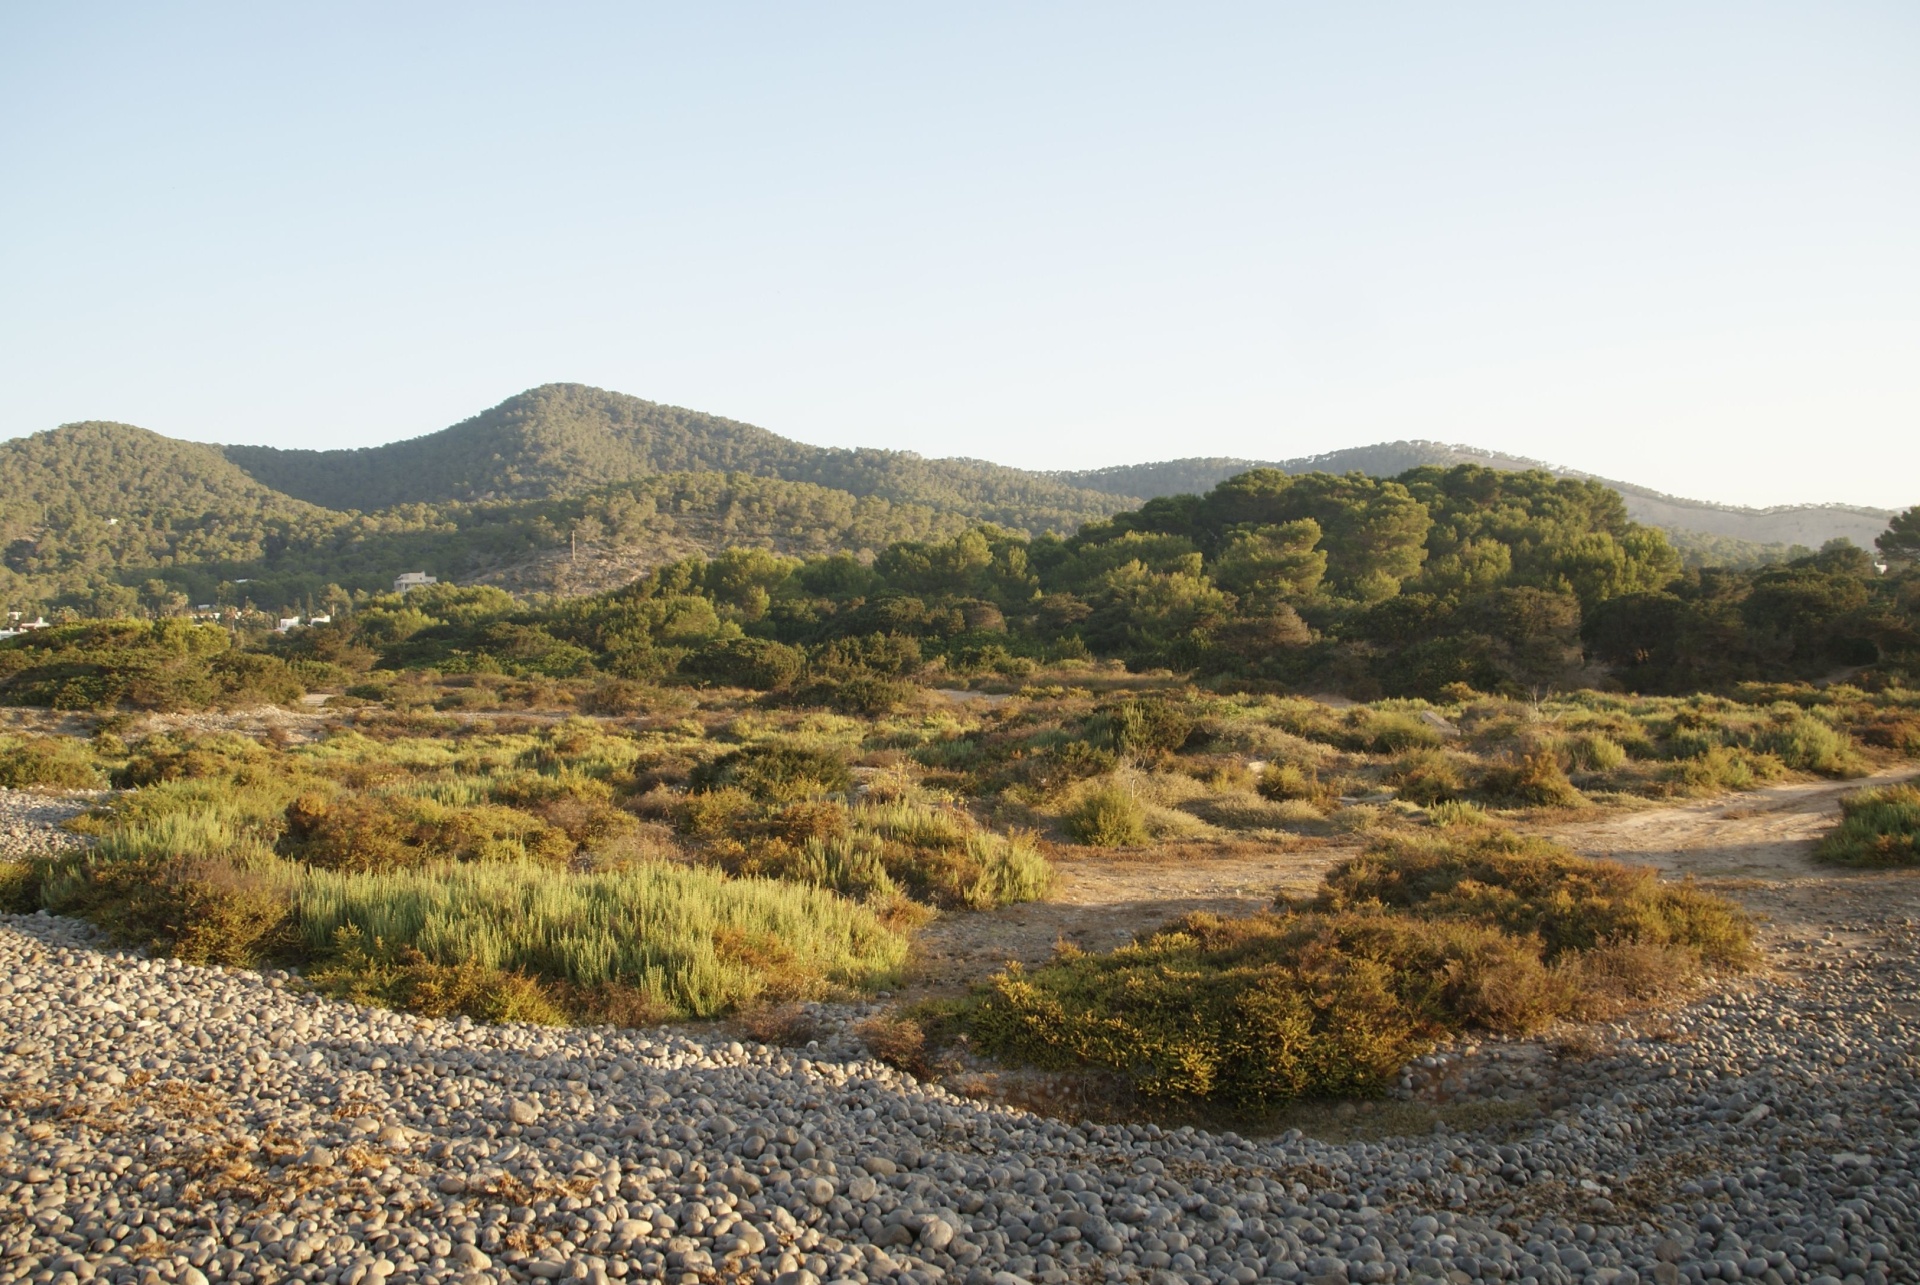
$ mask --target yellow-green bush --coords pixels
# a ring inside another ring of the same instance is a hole
[[[1146,843],[1150,837],[1145,809],[1133,793],[1117,782],[1112,782],[1090,789],[1061,818],[1066,832],[1077,842],[1097,847],[1118,847]]]
[[[1464,774],[1456,761],[1442,750],[1426,749],[1406,755],[1393,766],[1385,780],[1397,790],[1399,797],[1413,803],[1428,806],[1457,798],[1466,788]]]
[[[91,789],[105,786],[107,781],[87,743],[73,738],[53,736],[33,736],[20,738],[0,737],[0,788],[19,789],[36,788],[69,789]]]
[[[1242,918],[1194,915],[1144,940],[1100,956],[1066,950],[1047,967],[1001,973],[953,1014],[982,1051],[1052,1070],[1096,1068],[1124,1076],[1141,1094],[1257,1112],[1302,1096],[1374,1092],[1443,1034],[1474,1030],[1521,1034],[1561,1015],[1607,1012],[1642,1001],[1709,965],[1739,965],[1750,953],[1748,925],[1739,909],[1686,888],[1661,885],[1648,872],[1584,860],[1544,842],[1477,833],[1452,843],[1391,841],[1333,872],[1311,906]]]
[[[1585,797],[1574,787],[1554,755],[1547,750],[1492,763],[1482,769],[1476,784],[1479,791],[1498,802],[1531,807],[1576,807],[1586,802]]]
[[[1820,842],[1815,857],[1826,863],[1854,866],[1912,866],[1920,863],[1920,785],[1905,783],[1886,787],[1856,791],[1841,800],[1842,821],[1839,827]]]

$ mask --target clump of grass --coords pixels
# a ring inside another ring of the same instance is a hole
[[[1303,802],[1323,810],[1338,803],[1338,788],[1333,783],[1322,780],[1317,769],[1304,769],[1293,763],[1272,764],[1261,774],[1256,788],[1263,797],[1278,802]]]
[[[1842,821],[1839,827],[1823,839],[1816,850],[1816,859],[1826,863],[1862,867],[1920,866],[1920,787],[1911,782],[1854,792],[1841,800]]]
[[[60,789],[91,789],[103,787],[107,781],[86,742],[67,737],[34,736],[22,738],[0,738],[0,788],[17,789],[41,788]]]
[[[1427,816],[1430,823],[1437,827],[1484,826],[1491,824],[1491,819],[1478,805],[1462,800],[1455,800],[1434,804],[1427,809]]]
[[[1560,738],[1553,748],[1565,771],[1573,772],[1596,773],[1613,771],[1623,766],[1629,758],[1627,749],[1607,734],[1595,731],[1580,731]]]
[[[488,970],[529,975],[583,989],[615,984],[640,992],[671,1017],[709,1017],[768,996],[797,996],[884,982],[904,963],[905,942],[862,907],[822,890],[761,879],[730,879],[712,870],[660,865],[589,874],[570,874],[528,865],[474,865],[370,874],[308,873],[297,890],[296,918],[307,947],[319,953],[330,949],[340,928],[357,928],[364,940],[414,948],[429,962],[449,966],[471,963]]]
[[[526,1022],[545,1025],[563,1025],[568,1015],[537,979],[520,972],[508,972],[467,959],[450,964],[434,962],[410,944],[391,948],[381,941],[368,941],[363,931],[349,924],[337,930],[331,946],[307,972],[307,980],[324,993],[353,1002],[386,1006],[433,1017],[461,1015],[488,1022]]]
[[[1044,969],[1008,969],[950,1015],[986,1053],[1054,1070],[1096,1068],[1121,1075],[1145,1096],[1260,1112],[1303,1096],[1377,1092],[1398,1069],[1450,1032],[1529,1032],[1558,1017],[1620,1011],[1695,977],[1704,967],[1739,967],[1750,957],[1750,928],[1739,909],[1687,887],[1661,884],[1651,872],[1583,859],[1553,845],[1500,832],[1471,831],[1442,840],[1389,839],[1330,874],[1314,902],[1243,918],[1193,915],[1146,939],[1100,956],[1067,949]]]
[[[1134,793],[1118,782],[1108,782],[1088,791],[1063,815],[1063,825],[1069,835],[1077,842],[1096,847],[1117,847],[1143,844],[1150,839],[1146,810]]]

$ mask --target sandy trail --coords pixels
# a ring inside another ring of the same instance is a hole
[[[1276,892],[1309,892],[1330,865],[1359,851],[1358,840],[1308,841],[1295,849],[1192,843],[1111,855],[1071,855],[1060,862],[1060,886],[1049,901],[944,917],[917,937],[913,995],[955,993],[1014,960],[1030,965],[1046,962],[1060,942],[1090,950],[1107,949],[1193,910],[1245,914],[1270,905]],[[1819,837],[1837,822],[1839,796],[1854,789],[1914,778],[1911,764],[1852,781],[1801,781],[1738,794],[1538,828],[1586,855],[1654,865],[1671,875],[1690,876],[1734,897],[1779,926],[1834,922],[1868,901],[1882,913],[1902,905],[1920,913],[1920,876],[1911,871],[1859,872],[1814,865],[1811,854]]]

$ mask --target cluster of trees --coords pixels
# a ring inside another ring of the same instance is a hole
[[[857,704],[937,658],[949,672],[1019,671],[1045,659],[1092,655],[1251,685],[1336,690],[1359,697],[1442,694],[1455,687],[1519,692],[1619,682],[1650,693],[1701,689],[1754,679],[1816,678],[1840,667],[1876,666],[1893,673],[1920,662],[1920,575],[1900,567],[1884,575],[1862,550],[1842,544],[1782,565],[1746,570],[1687,570],[1662,533],[1630,522],[1616,493],[1592,482],[1466,466],[1414,469],[1396,479],[1252,471],[1200,495],[1165,497],[1066,537],[1030,537],[987,526],[890,544],[869,560],[841,552],[804,558],[752,546],[676,560],[621,589],[529,610],[501,592],[446,587],[373,601],[336,629],[308,631],[288,647],[352,649],[383,664],[565,676],[598,670],[637,680],[677,673],[693,680],[833,694]]]

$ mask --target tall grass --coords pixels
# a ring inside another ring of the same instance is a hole
[[[717,872],[680,866],[652,865],[595,874],[568,874],[528,865],[472,865],[364,874],[307,871],[293,897],[299,930],[309,951],[325,953],[342,929],[355,929],[366,941],[412,946],[433,963],[533,975],[589,988],[609,984],[638,989],[674,1016],[709,1017],[766,995],[818,995],[835,987],[879,984],[905,963],[906,943],[862,907],[823,890],[774,881],[729,879]]]

